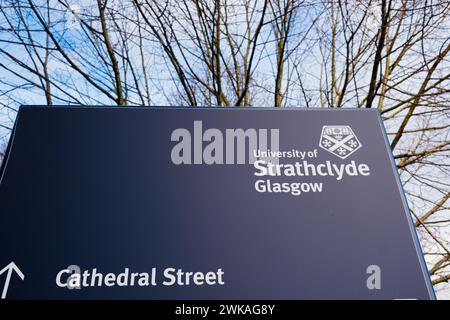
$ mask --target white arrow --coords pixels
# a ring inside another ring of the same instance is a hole
[[[15,271],[22,280],[24,280],[24,275],[14,262],[11,262],[5,267],[1,270],[0,271],[0,276],[8,270],[5,283],[3,289],[1,297],[1,299],[6,299],[6,296],[8,289],[11,277],[12,272]]]

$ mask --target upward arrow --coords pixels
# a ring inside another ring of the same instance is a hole
[[[0,271],[0,275],[1,275],[7,271],[6,281],[5,282],[2,293],[1,298],[2,299],[6,299],[6,296],[8,289],[11,277],[13,270],[23,281],[25,276],[24,275],[14,262],[11,262],[5,267],[1,270]]]

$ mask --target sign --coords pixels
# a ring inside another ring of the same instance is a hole
[[[21,107],[0,175],[0,285],[3,299],[361,299],[431,299],[434,294],[379,114],[376,110],[352,110],[236,108],[139,108]]]

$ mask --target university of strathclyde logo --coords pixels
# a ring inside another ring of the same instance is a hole
[[[356,136],[350,126],[339,125],[341,126],[323,126],[321,135],[320,140],[320,147],[337,156],[342,159],[346,158],[360,148],[361,144]]]

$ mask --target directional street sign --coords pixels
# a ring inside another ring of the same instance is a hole
[[[0,283],[3,299],[244,299],[248,300],[295,299],[434,299],[434,293],[381,120],[377,110],[348,110],[247,108],[33,107],[20,108],[0,174]]]

